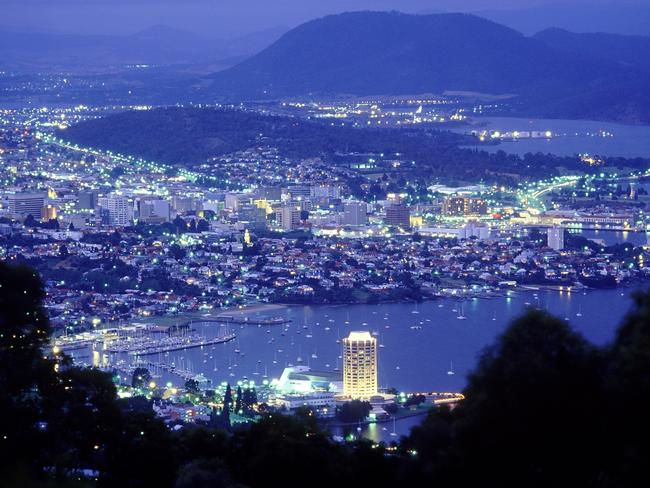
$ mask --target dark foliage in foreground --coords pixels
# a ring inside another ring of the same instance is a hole
[[[422,424],[393,451],[367,442],[338,445],[322,432],[312,416],[303,414],[290,417],[268,413],[260,422],[230,433],[209,428],[189,426],[173,433],[149,412],[127,409],[115,399],[115,389],[109,377],[97,371],[65,367],[56,373],[53,362],[42,357],[50,333],[42,303],[44,293],[38,277],[28,268],[0,264],[0,420],[0,474],[4,486],[196,487],[337,486],[393,486],[409,482],[428,487],[440,483],[468,486],[542,487],[567,485],[593,487],[646,486],[650,480],[645,464],[650,454],[650,424],[644,420],[650,407],[650,294],[638,294],[634,308],[624,320],[613,343],[600,349],[590,344],[564,322],[540,311],[531,311],[514,322],[481,357],[467,384],[465,401],[453,411],[443,408],[432,410]],[[97,479],[79,477],[82,469],[94,471]]]

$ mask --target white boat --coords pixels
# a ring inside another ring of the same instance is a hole
[[[450,375],[454,375],[455,373],[454,369],[453,368],[453,362],[454,361],[450,362],[450,370],[448,370],[447,374]]]
[[[399,434],[396,433],[396,419],[393,415],[393,430],[390,434],[390,436],[395,437]]]
[[[467,318],[464,314],[462,308],[458,316],[457,317],[458,320],[465,320]]]

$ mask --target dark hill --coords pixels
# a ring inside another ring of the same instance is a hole
[[[539,39],[526,37],[514,30],[476,16],[465,14],[412,15],[393,12],[354,12],[326,17],[306,23],[288,32],[272,45],[242,63],[213,75],[209,92],[216,97],[224,99],[269,99],[289,97],[348,95],[401,95],[455,91],[518,95],[511,103],[519,114],[561,117],[590,117],[637,122],[649,122],[647,97],[639,92],[623,92],[624,87],[647,86],[649,78],[646,70],[617,59],[613,47],[611,56],[596,57],[583,49],[569,50]]]
[[[269,144],[279,148],[285,156],[308,157],[347,151],[406,152],[415,148],[432,151],[441,151],[467,141],[464,136],[450,132],[401,129],[356,129],[348,127],[337,127],[290,117],[270,116],[246,111],[171,107],[145,111],[130,111],[82,122],[67,129],[58,131],[57,135],[65,140],[87,147],[92,147],[166,163],[179,163],[188,165],[205,162],[209,158],[256,146]]]
[[[462,14],[413,15],[379,12],[357,12],[326,17],[306,23],[290,31],[269,47],[246,61],[214,76],[213,88],[216,93],[257,98],[302,95],[310,93],[339,94],[408,94],[459,90],[498,94],[507,93],[523,94],[541,88],[562,91],[585,80],[585,73],[600,77],[609,76],[610,70],[607,63],[579,59],[574,55],[558,51],[537,40],[525,37],[514,30],[475,16]]]
[[[535,34],[534,38],[555,49],[591,58],[620,64],[622,66],[637,67],[650,70],[650,37],[638,36],[631,36],[603,33],[576,33],[557,28],[550,28]]]

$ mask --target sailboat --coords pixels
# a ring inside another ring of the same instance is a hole
[[[581,317],[582,316],[581,305],[579,305],[579,310],[576,314],[577,317]]]
[[[395,437],[397,436],[396,429],[396,419],[394,415],[393,418],[393,430],[390,434],[390,436]]]
[[[458,317],[457,315],[457,319],[461,320],[465,320],[466,318],[466,316],[464,314],[464,307],[462,304],[460,310]]]
[[[496,321],[497,319],[496,315],[496,311],[495,311],[492,318],[492,321]]]
[[[453,368],[453,361],[451,361],[450,364],[450,370],[446,373],[449,375],[454,375],[455,373],[454,369]]]

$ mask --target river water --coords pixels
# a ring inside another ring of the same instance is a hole
[[[459,132],[467,132],[474,129],[478,130],[519,131],[551,131],[555,135],[550,139],[521,139],[514,142],[505,141],[497,145],[480,147],[489,152],[503,151],[522,155],[528,152],[538,152],[569,156],[584,153],[606,156],[637,157],[650,157],[650,126],[630,125],[606,122],[578,120],[514,118],[510,117],[476,117],[474,127],[460,127],[452,130]]]

